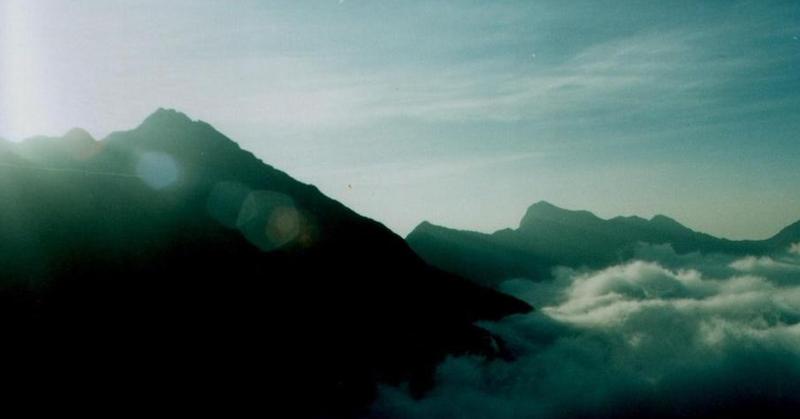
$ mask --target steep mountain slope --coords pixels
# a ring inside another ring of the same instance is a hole
[[[493,286],[506,279],[513,277],[546,278],[552,267],[559,265],[575,267],[601,267],[630,258],[637,243],[669,244],[679,253],[697,252],[706,253],[751,254],[759,255],[785,249],[792,243],[800,240],[800,221],[788,227],[770,239],[759,241],[735,241],[718,238],[691,230],[669,217],[658,215],[649,220],[638,217],[616,217],[608,220],[602,219],[587,211],[575,211],[563,209],[542,201],[530,206],[517,229],[504,229],[491,234],[452,230],[423,222],[406,238],[409,245],[428,262],[445,270],[465,276],[481,284]]]
[[[525,303],[428,266],[402,240],[380,224],[359,215],[309,186],[267,165],[203,122],[196,122],[175,111],[158,110],[134,130],[114,133],[98,142],[82,130],[73,130],[63,138],[38,137],[0,150],[0,322],[18,352],[22,376],[79,374],[90,387],[85,393],[137,404],[159,401],[276,409],[277,403],[291,409],[287,416],[346,416],[355,413],[373,397],[376,383],[408,381],[417,392],[426,389],[435,365],[448,353],[472,352],[496,356],[497,341],[487,332],[473,325],[477,319],[494,319],[531,310]],[[69,380],[43,381],[62,389],[80,386]]]

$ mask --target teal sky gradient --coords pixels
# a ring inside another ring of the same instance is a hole
[[[77,125],[102,138],[112,130],[131,128],[158,107],[172,107],[211,124],[265,160],[404,235],[423,219],[454,227],[487,231],[516,225],[529,204],[542,199],[567,208],[591,210],[601,216],[666,213],[693,228],[729,238],[765,238],[800,217],[800,2],[794,1],[468,1],[200,1],[0,0],[0,137],[16,140],[36,134],[60,134]]]

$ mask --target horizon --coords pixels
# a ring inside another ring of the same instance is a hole
[[[77,125],[101,139],[113,130],[131,129],[156,107],[173,108],[208,123],[265,161],[404,236],[423,220],[453,228],[490,232],[516,226],[530,204],[543,200],[563,208],[588,210],[600,217],[666,215],[695,230],[730,239],[766,239],[800,218],[798,129],[800,125],[800,7],[796,2],[677,2],[654,6],[631,2],[525,3],[487,4],[468,2],[382,4],[353,1],[322,1],[298,5],[286,2],[219,4],[211,2],[144,2],[124,8],[93,0],[34,2],[11,0],[0,4],[0,138],[14,141],[35,135],[61,135]]]
[[[669,214],[660,213],[656,213],[650,216],[642,216],[638,214],[619,214],[607,216],[603,216],[588,208],[568,208],[556,203],[542,199],[534,202],[525,207],[521,213],[520,220],[524,217],[525,213],[530,207],[541,204],[546,204],[561,210],[572,212],[587,212],[596,217],[602,220],[607,221],[614,218],[619,218],[636,217],[650,221],[658,217],[666,217],[676,221],[685,226],[702,233],[709,233],[704,231],[693,228],[680,220],[676,219]],[[75,131],[85,132],[94,140],[99,142],[106,140],[107,136],[116,132],[123,132],[137,128],[135,127],[111,131],[108,135],[101,137],[97,137],[87,130],[81,127],[73,127],[61,135],[46,135],[42,134],[24,138],[18,141],[10,140],[0,137],[0,140],[4,140],[18,143],[39,137],[60,138],[66,136]],[[158,109],[151,113],[148,117],[153,115],[161,111],[176,112],[182,116],[187,117],[193,122],[207,122],[205,121],[192,119],[191,115],[186,114],[177,109],[159,107]],[[449,228],[454,227],[440,224],[424,219],[415,224],[406,234],[392,230],[397,234],[403,237],[406,236],[419,226],[426,223]],[[756,240],[767,239],[777,234],[787,227],[796,223],[800,222],[800,217],[797,220],[786,225],[779,227],[775,233],[763,238],[751,238],[731,239],[734,240]],[[498,230],[486,231],[480,231],[476,229],[466,228],[462,230],[471,230],[483,233],[492,233]],[[518,223],[501,228],[501,229],[518,227]],[[728,238],[723,236],[716,236],[722,238]],[[266,161],[264,162],[270,165],[270,162]],[[235,139],[228,138],[235,142]]]

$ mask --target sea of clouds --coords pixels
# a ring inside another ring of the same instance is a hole
[[[383,387],[370,415],[377,417],[428,418],[711,417],[794,417],[800,404],[800,242],[777,255],[754,257],[736,257],[724,255],[676,254],[669,245],[658,246],[640,245],[633,261],[596,271],[557,268],[553,280],[540,283],[519,279],[504,282],[502,290],[536,305],[536,312],[481,325],[502,338],[513,357],[489,360],[475,356],[450,357],[438,367],[435,388],[421,399],[414,399],[401,387]]]

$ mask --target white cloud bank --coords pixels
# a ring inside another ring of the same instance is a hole
[[[736,258],[727,256],[677,255],[667,247],[640,248],[640,260],[594,272],[560,271],[554,283],[538,284],[517,280],[506,282],[505,289],[540,305],[539,312],[484,325],[503,338],[515,356],[513,360],[487,360],[476,357],[451,357],[439,367],[436,387],[421,400],[413,400],[400,388],[384,388],[372,412],[376,417],[485,418],[642,417],[706,416],[789,417],[800,402],[796,389],[800,382],[800,249],[796,243],[781,256]]]

